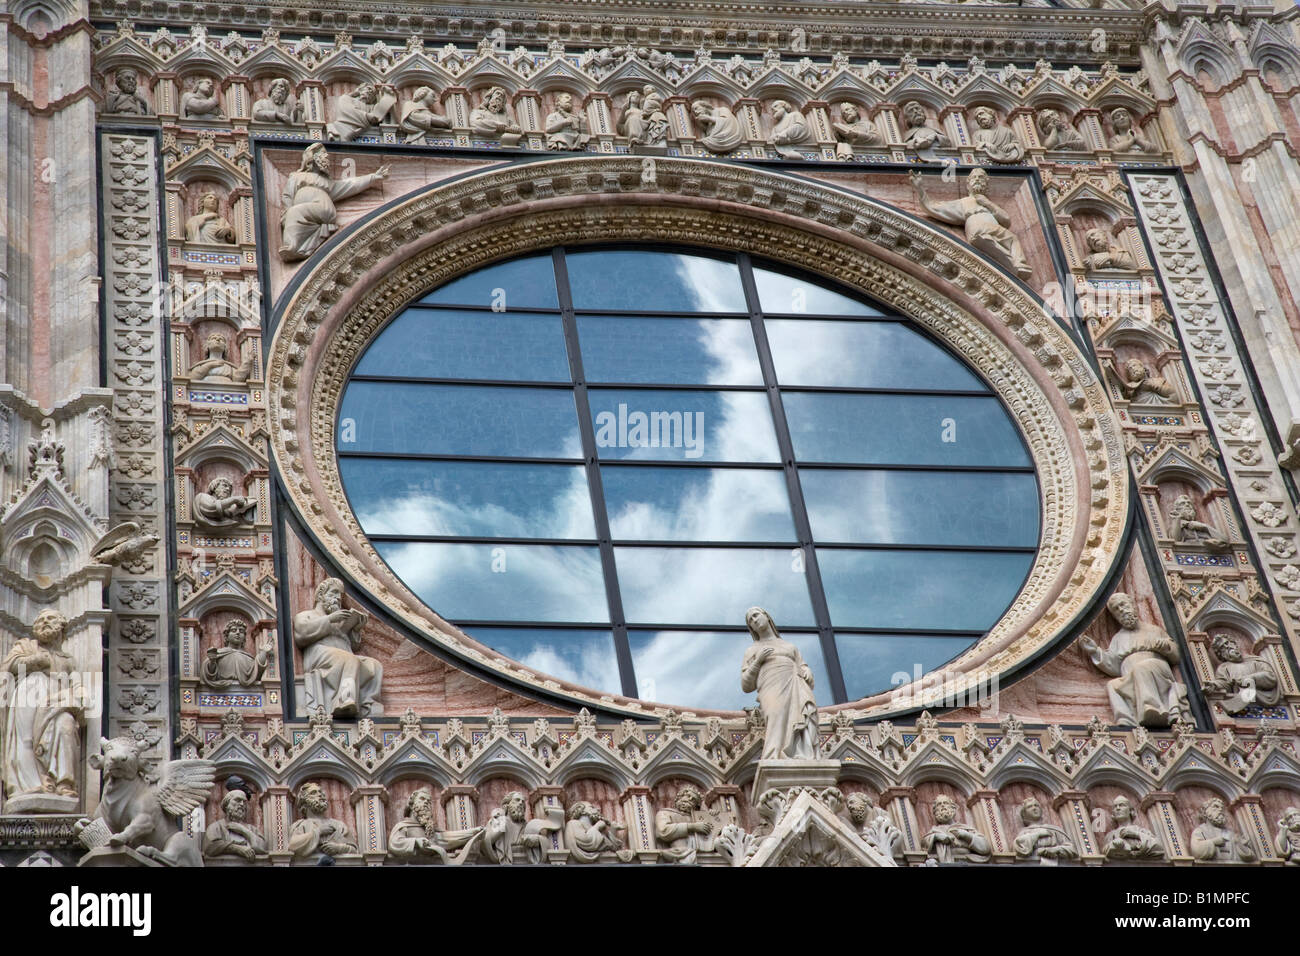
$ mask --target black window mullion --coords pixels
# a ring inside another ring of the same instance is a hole
[[[825,665],[827,671],[834,703],[844,703],[849,699],[841,669],[811,532],[811,527],[800,484],[790,432],[777,382],[772,354],[763,323],[763,317],[749,255],[742,252],[737,257],[762,373],[767,390],[799,543],[804,553],[804,572],[812,603]]]
[[[595,441],[595,433],[581,356],[564,251],[561,246],[552,251],[558,296],[573,385],[582,443],[584,460],[601,558],[603,574],[623,695],[632,698],[639,697],[617,576],[612,539]]]

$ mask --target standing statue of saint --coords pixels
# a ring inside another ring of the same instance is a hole
[[[761,760],[792,759],[815,759],[818,739],[817,707],[813,693],[813,674],[794,645],[782,639],[769,613],[762,608],[752,607],[746,613],[746,623],[754,642],[745,652],[741,670],[741,688],[746,693],[757,691],[759,706],[767,726]]]

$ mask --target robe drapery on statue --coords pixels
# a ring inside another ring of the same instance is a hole
[[[757,692],[759,705],[766,722],[766,732],[761,760],[814,759],[818,741],[816,705],[811,671],[794,645],[781,639],[769,614],[761,608],[750,608],[745,617],[755,642],[746,650],[742,664],[741,685],[744,692]]]
[[[283,191],[282,243],[279,252],[283,261],[294,261],[307,258],[338,228],[336,202],[360,193],[386,178],[388,167],[382,167],[378,172],[355,177],[334,179],[330,174],[329,161],[322,144],[314,144],[304,152],[302,167],[287,178]]]

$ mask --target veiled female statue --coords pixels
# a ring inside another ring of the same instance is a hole
[[[747,649],[742,663],[741,686],[744,693],[757,692],[760,709],[765,719],[766,732],[761,759],[814,759],[818,742],[817,707],[813,693],[813,674],[794,645],[782,639],[769,613],[762,608],[752,607],[746,613],[746,622],[754,643]]]

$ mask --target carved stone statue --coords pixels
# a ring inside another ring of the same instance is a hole
[[[208,485],[206,491],[197,493],[193,501],[193,512],[196,523],[209,527],[216,528],[251,524],[256,503],[246,496],[233,495],[233,483],[225,477],[216,477]]]
[[[840,122],[832,122],[832,128],[838,141],[836,149],[837,158],[852,159],[854,146],[880,146],[884,144],[883,138],[872,121],[864,116],[856,105],[850,102],[840,103]]]
[[[1111,125],[1113,132],[1108,141],[1109,149],[1118,152],[1157,152],[1156,147],[1144,134],[1134,121],[1130,111],[1123,107],[1116,107],[1110,114]]]
[[[205,191],[200,199],[198,213],[188,219],[185,224],[185,237],[187,241],[217,244],[233,244],[237,241],[234,227],[219,213],[219,199],[213,191]]]
[[[1135,357],[1129,359],[1124,363],[1123,370],[1115,369],[1122,395],[1129,401],[1162,404],[1173,400],[1175,393],[1173,385],[1164,378],[1154,372],[1141,360]]]
[[[344,585],[338,578],[327,578],[317,587],[314,608],[300,612],[293,619],[293,633],[296,646],[301,649],[305,672],[319,678],[325,700],[318,702],[337,718],[373,717],[382,715],[383,710],[379,700],[383,666],[376,660],[356,654],[362,642],[363,628],[369,617],[363,611],[343,608]]]
[[[1017,860],[1038,860],[1049,863],[1078,858],[1078,853],[1066,831],[1060,827],[1044,821],[1042,807],[1038,800],[1031,796],[1022,803],[1018,810],[1023,826],[1012,841]]]
[[[557,94],[554,108],[545,118],[545,131],[547,135],[547,149],[560,151],[584,149],[589,139],[586,119],[579,110],[574,109],[572,94],[565,92]]]
[[[426,135],[436,129],[450,129],[451,120],[437,110],[438,98],[433,89],[427,86],[421,86],[415,90],[413,99],[403,107],[400,123],[401,129],[406,132],[405,143],[410,144],[425,143]]]
[[[267,97],[257,100],[252,107],[252,119],[258,122],[286,125],[300,125],[303,118],[302,107],[294,101],[291,95],[291,83],[283,77],[276,77],[270,84]]]
[[[332,857],[359,853],[358,848],[349,828],[344,822],[328,816],[328,800],[319,784],[308,782],[302,785],[297,794],[295,804],[298,817],[290,829],[288,848],[294,857],[303,859],[322,854]]]
[[[1169,509],[1166,516],[1171,538],[1178,543],[1203,543],[1209,550],[1219,552],[1228,550],[1232,547],[1229,542],[1223,538],[1217,530],[1208,524],[1197,519],[1195,507],[1190,496],[1185,494],[1177,497]]]
[[[192,89],[185,92],[181,97],[179,107],[180,119],[213,119],[222,118],[219,100],[214,81],[207,77],[200,77]]]
[[[1179,719],[1189,720],[1190,714],[1185,687],[1175,679],[1173,669],[1180,662],[1180,653],[1176,643],[1161,627],[1139,621],[1135,603],[1129,595],[1117,591],[1107,602],[1107,609],[1121,626],[1105,652],[1087,635],[1079,643],[1095,667],[1114,678],[1107,683],[1116,724],[1127,726],[1164,727]]]
[[[661,856],[671,861],[686,864],[694,863],[698,852],[713,850],[715,823],[703,809],[703,796],[694,785],[684,784],[674,796],[673,806],[660,809],[655,815],[654,826],[656,839],[664,845]]]
[[[160,536],[155,532],[145,532],[137,522],[127,521],[115,527],[108,532],[92,547],[91,558],[94,563],[111,566],[127,566],[140,561],[145,551],[160,542]]]
[[[267,854],[267,845],[263,835],[246,823],[249,803],[249,796],[243,789],[229,788],[221,803],[224,819],[214,821],[207,826],[203,837],[202,852],[205,859],[230,858],[251,862],[265,858]]]
[[[1136,267],[1134,260],[1130,253],[1112,242],[1104,229],[1094,228],[1087,231],[1084,236],[1088,251],[1084,262],[1090,271],[1110,269],[1131,270]]]
[[[335,119],[325,127],[330,139],[352,141],[365,134],[385,120],[397,101],[397,95],[391,86],[362,83],[350,94],[340,95],[334,107]]]
[[[1216,670],[1214,680],[1204,683],[1203,688],[1206,694],[1223,694],[1222,705],[1225,711],[1233,715],[1241,713],[1256,703],[1263,706],[1275,706],[1281,700],[1282,690],[1273,664],[1265,658],[1254,655],[1245,655],[1236,640],[1221,632],[1212,639],[1212,649],[1221,662]]]
[[[54,609],[44,609],[36,617],[31,628],[32,637],[17,640],[0,665],[0,673],[13,679],[6,689],[8,708],[4,714],[3,736],[0,740],[0,783],[3,787],[4,812],[70,812],[79,806],[78,776],[81,751],[81,725],[85,717],[84,707],[69,679],[75,669],[75,661],[62,647],[68,619]]]
[[[815,141],[805,116],[784,100],[775,100],[772,105],[773,126],[769,139],[771,144],[782,157],[789,159],[801,159],[802,155],[793,147],[815,145]]]
[[[1136,811],[1129,800],[1121,794],[1114,802],[1110,811],[1113,827],[1102,838],[1102,851],[1108,860],[1148,860],[1163,859],[1166,852],[1154,832],[1138,824]]]
[[[920,102],[913,100],[905,103],[902,108],[905,129],[903,142],[905,146],[919,152],[929,150],[936,147],[947,147],[951,145],[949,138],[940,130],[930,124],[924,108]]]
[[[1010,228],[1011,222],[1010,216],[987,196],[988,174],[978,167],[969,174],[967,182],[968,196],[956,200],[932,203],[925,189],[922,176],[919,171],[912,171],[909,177],[923,209],[936,220],[954,225],[964,225],[966,241],[996,261],[1008,267],[1022,278],[1028,278],[1032,273],[1019,240]]]
[[[765,736],[761,760],[789,759],[815,759],[819,740],[816,703],[813,693],[813,674],[795,646],[781,638],[770,615],[763,608],[753,607],[746,612],[746,623],[754,643],[745,651],[741,671],[741,689],[747,693],[757,692],[759,706],[765,720]]]
[[[423,863],[461,864],[472,857],[477,849],[485,828],[477,827],[468,830],[439,832],[436,828],[434,800],[431,789],[424,787],[414,791],[408,799],[402,820],[393,827],[388,840],[388,849],[390,857],[404,862]],[[458,851],[456,858],[449,857],[448,850]]]
[[[1044,148],[1051,150],[1087,150],[1087,145],[1083,136],[1055,109],[1045,108],[1037,112],[1037,123],[1041,136],[1041,142]]]
[[[247,626],[242,620],[232,619],[223,630],[223,648],[209,648],[200,668],[201,681],[207,686],[217,688],[234,686],[245,687],[254,686],[260,682],[274,651],[274,645],[268,635],[259,646],[255,657],[244,650],[247,640]]]
[[[323,145],[318,143],[306,148],[299,170],[288,177],[283,194],[282,243],[278,253],[283,261],[295,261],[307,258],[336,230],[336,202],[362,192],[386,178],[390,167],[384,164],[374,173],[356,177],[334,179],[331,175],[328,156]]]
[[[639,138],[634,140],[634,144],[659,150],[666,148],[670,127],[669,121],[664,108],[663,95],[650,85],[646,85],[642,91],[641,115],[642,132]]]
[[[982,106],[975,109],[973,116],[977,127],[973,135],[973,145],[984,152],[991,161],[999,163],[1018,163],[1023,159],[1025,151],[1015,134],[1009,127],[998,123],[996,114],[991,107]]]
[[[721,155],[730,153],[745,143],[745,137],[739,121],[730,108],[721,105],[712,107],[701,101],[695,101],[691,108],[692,115],[702,135],[698,143],[710,152]]]
[[[520,791],[510,791],[503,797],[501,806],[493,810],[486,825],[481,854],[489,861],[501,864],[512,864],[515,847],[525,851],[528,863],[537,864],[542,861],[545,849],[551,845],[551,835],[564,828],[564,814],[561,808],[553,807],[549,819],[526,819],[526,799]]]
[[[941,794],[932,803],[932,814],[936,824],[922,837],[928,858],[940,863],[986,863],[991,857],[991,846],[987,838],[974,827],[957,821],[958,806],[949,796]]]
[[[1278,856],[1290,865],[1300,866],[1300,809],[1294,806],[1289,806],[1284,812],[1278,824],[1279,830],[1275,840],[1275,848]]]
[[[137,92],[138,78],[135,71],[127,67],[121,67],[114,72],[114,79],[117,89],[107,94],[104,109],[104,113],[151,115],[151,110],[146,100]]]
[[[522,134],[520,126],[514,119],[509,110],[506,91],[500,86],[489,89],[479,106],[472,111],[469,118],[470,126],[475,134],[485,138],[499,140],[503,146],[516,146],[519,142]]]
[[[580,863],[597,863],[602,852],[614,851],[621,862],[629,862],[635,855],[623,846],[623,840],[618,834],[626,828],[605,818],[593,804],[578,800],[570,807],[564,833],[564,847],[569,850],[571,862]]]
[[[1242,863],[1255,861],[1256,854],[1248,839],[1236,832],[1230,825],[1226,807],[1222,799],[1215,797],[1206,801],[1200,808],[1198,814],[1201,823],[1193,830],[1190,841],[1191,855],[1198,861],[1220,863]]]
[[[237,367],[227,359],[229,344],[227,337],[219,332],[212,332],[205,338],[205,358],[195,363],[188,373],[192,382],[206,382],[239,383],[247,381],[253,365],[253,355],[245,359]]]
[[[845,802],[849,818],[864,841],[888,857],[894,858],[903,856],[902,832],[895,824],[887,811],[875,805],[873,800],[866,794],[858,792],[850,795]]]

